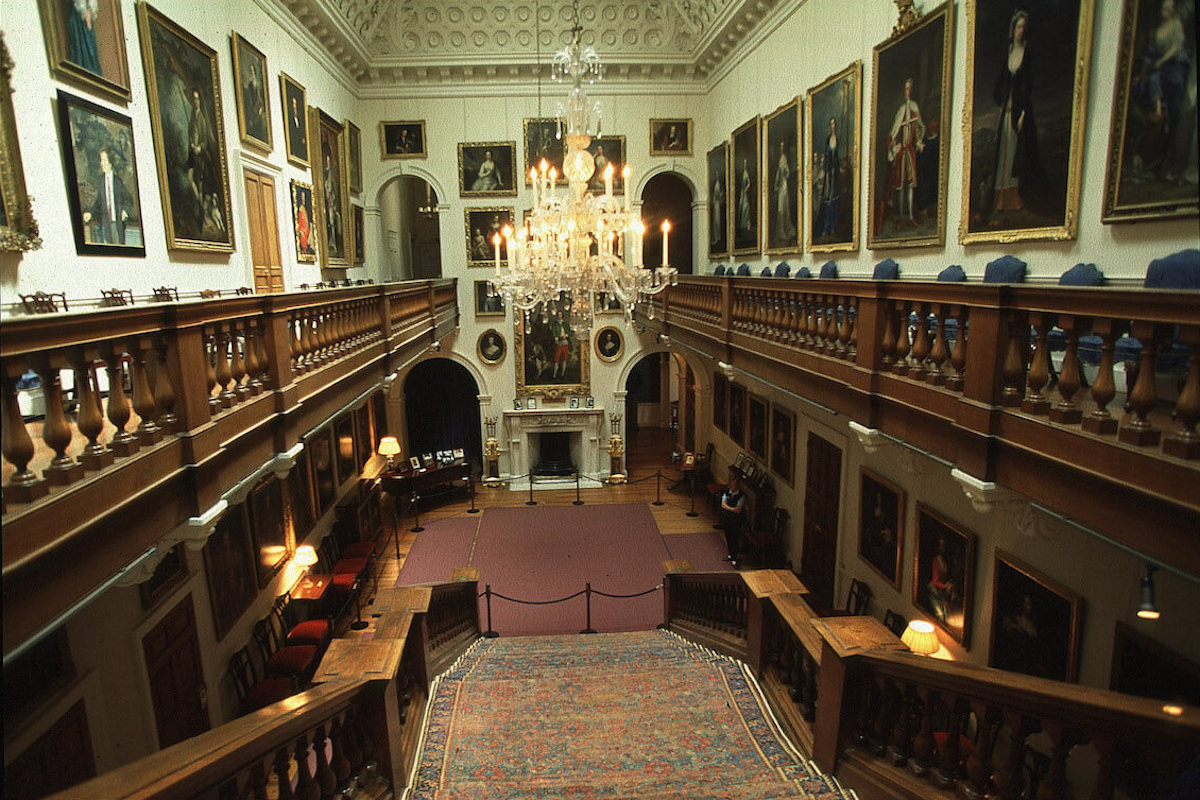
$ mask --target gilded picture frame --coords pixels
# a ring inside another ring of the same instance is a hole
[[[862,62],[858,60],[809,90],[806,95],[805,176],[805,225],[807,248],[812,253],[858,251],[860,226],[862,70]]]
[[[350,119],[344,119],[346,157],[349,191],[353,193],[360,193],[363,188],[362,165],[361,131]]]
[[[427,158],[426,124],[424,120],[413,120],[411,121],[381,121],[379,125],[380,135],[381,158],[387,160],[396,159]]]
[[[530,171],[540,169],[540,164],[543,159],[547,161],[547,169],[554,168],[561,180],[563,175],[563,161],[565,154],[565,122],[560,118],[525,118],[523,122],[524,144],[524,178],[526,186],[532,186]]]
[[[518,397],[542,396],[547,400],[558,400],[572,394],[588,394],[590,383],[590,358],[586,350],[587,338],[579,339],[571,323],[570,315],[571,297],[564,293],[558,299],[547,304],[539,304],[525,317],[518,315],[514,327],[514,347],[516,355],[517,384],[516,393]]]
[[[894,588],[899,590],[901,586],[906,496],[902,488],[870,470],[861,468],[860,487],[858,554],[861,560],[882,577]]]
[[[353,243],[348,223],[350,218],[345,152],[343,144],[344,125],[319,109],[311,108],[309,114],[310,150],[313,178],[313,200],[321,234],[318,238],[320,258],[323,267],[348,267],[351,262]]]
[[[722,258],[730,255],[730,241],[729,232],[730,224],[729,201],[729,160],[730,148],[728,142],[723,142],[707,152],[706,156],[708,203],[708,254],[711,259]]]
[[[732,184],[731,203],[732,254],[736,256],[745,255],[758,255],[761,251],[761,216],[762,183],[761,179],[762,159],[761,137],[762,117],[757,115],[734,131],[731,141],[731,171],[730,180]]]
[[[264,588],[293,552],[289,541],[282,482],[272,473],[252,489],[247,502],[250,515],[252,537],[257,556],[256,562],[259,587]]]
[[[871,122],[869,162],[867,247],[872,249],[941,246],[945,244],[954,31],[953,4],[947,1],[873,48]],[[881,130],[880,120],[888,120],[886,129]]]
[[[605,326],[595,333],[594,340],[595,351],[600,361],[607,363],[613,363],[621,359],[624,354],[624,337],[620,329],[613,326]]]
[[[511,206],[493,206],[489,207],[468,208],[464,210],[464,227],[468,267],[495,267],[495,247],[493,236],[500,233],[505,225],[515,227],[515,208]],[[508,259],[506,242],[501,234],[499,246],[501,265],[507,265]]]
[[[962,244],[1075,239],[1077,231],[1093,18],[1095,0],[1028,0],[1015,10],[1006,4],[967,0],[967,67],[963,121],[964,171],[959,239]],[[1071,109],[1064,122],[1062,109]]]
[[[1194,34],[1195,18],[1190,25],[1182,19],[1178,6],[1171,5],[1171,17],[1163,17],[1163,0],[1125,0],[1123,6],[1108,152],[1102,222],[1113,223],[1197,216],[1200,212],[1200,197],[1195,186],[1181,177],[1197,172],[1197,151],[1195,144],[1197,117],[1196,103],[1187,96],[1188,72],[1194,73],[1198,53]],[[1164,54],[1158,40],[1180,42],[1180,52],[1158,65]]]
[[[314,217],[312,185],[304,182],[292,180],[290,184],[292,207],[292,223],[298,263],[315,263],[319,249],[317,241],[319,237]]]
[[[771,410],[770,470],[789,486],[793,486],[795,470],[794,461],[796,421],[795,413],[773,404]]]
[[[747,431],[746,446],[748,451],[759,460],[766,461],[768,456],[768,445],[769,401],[751,392],[748,397],[747,414]]]
[[[997,548],[994,557],[991,630],[988,666],[1054,680],[1075,682],[1077,678],[1084,601],[1080,595],[1053,580],[1007,552]]]
[[[503,296],[492,291],[493,287],[492,282],[488,280],[474,280],[474,314],[476,318],[485,317],[502,317],[506,315],[506,309]]]
[[[693,155],[693,118],[650,118],[649,123],[649,155],[666,157],[689,156]]]
[[[288,162],[298,167],[305,168],[309,167],[309,145],[308,113],[306,88],[285,73],[281,72],[279,76],[285,146]]]
[[[503,335],[493,327],[482,333],[477,341],[477,355],[482,362],[488,365],[496,365],[502,362],[507,352],[507,346]]]
[[[728,434],[731,440],[740,446],[744,446],[745,442],[746,412],[746,392],[745,387],[730,381],[728,407],[729,416],[728,425]]]
[[[623,170],[626,163],[626,137],[622,135],[593,137],[588,149],[594,158],[595,170],[588,184],[588,191],[593,194],[603,194],[605,190],[604,170],[610,164],[614,170],[612,183],[614,196],[623,196],[625,192]]]
[[[49,65],[56,79],[78,86],[107,99],[124,105],[131,99],[131,90],[121,0],[94,0],[90,9],[64,0],[39,0],[44,36],[47,48]],[[84,18],[89,10],[91,18]]]
[[[972,611],[974,592],[976,535],[948,520],[932,509],[917,503],[917,529],[915,538],[912,604],[963,647],[969,649],[972,624]]]
[[[365,264],[365,215],[363,205],[351,204],[351,219],[353,234],[352,238],[353,248],[353,256],[351,260],[356,267]]]
[[[235,249],[221,95],[216,52],[146,2],[137,5],[142,52],[167,245],[168,249],[213,252],[231,252]]]
[[[494,142],[471,142],[458,144],[458,170],[460,197],[487,197],[516,196],[518,183],[516,177],[516,141],[498,141]]]
[[[728,431],[728,379],[720,372],[713,372],[713,425],[721,431]]]
[[[246,505],[242,503],[228,509],[218,522],[202,549],[216,638],[220,642],[250,605],[259,589]]]
[[[273,150],[273,144],[267,76],[267,64],[265,55],[235,31],[231,35],[231,45],[234,81],[234,95],[238,121],[240,141],[269,153]]]
[[[802,158],[803,105],[801,97],[796,97],[765,117],[762,124],[765,156],[763,168],[764,184],[763,244],[766,254],[802,253],[803,222],[801,218],[803,203],[801,195],[804,188]]]
[[[26,189],[21,155],[12,100],[12,72],[14,65],[9,54],[3,33],[0,33],[0,251],[23,252],[39,249],[42,243],[38,227]]]

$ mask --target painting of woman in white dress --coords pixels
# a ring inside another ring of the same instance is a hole
[[[460,195],[464,197],[516,196],[516,141],[498,142],[459,143],[458,148]]]
[[[800,98],[796,98],[765,118],[764,133],[767,149],[766,177],[767,181],[767,209],[765,225],[766,252],[771,253],[799,252],[800,248],[799,190],[801,185],[800,149],[801,113]]]
[[[761,118],[757,116],[734,131],[732,145],[736,198],[734,219],[733,254],[738,255],[760,253],[759,218],[760,185],[759,165]]]

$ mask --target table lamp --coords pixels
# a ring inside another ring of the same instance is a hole
[[[297,549],[294,558],[295,563],[306,570],[318,563],[318,557],[314,547],[311,545],[300,545]]]
[[[908,646],[911,652],[920,655],[930,655],[938,651],[940,644],[934,631],[934,627],[930,622],[922,620],[914,620],[909,623],[901,637],[901,641]]]
[[[394,458],[401,453],[401,448],[396,437],[392,436],[385,436],[380,441],[378,449],[379,454],[388,458],[388,470],[394,469]]]

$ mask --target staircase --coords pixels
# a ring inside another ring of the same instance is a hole
[[[726,800],[836,800],[855,797],[800,756],[772,718],[749,671],[740,663],[660,630],[634,633],[495,639],[481,639],[435,682],[410,797],[422,800],[560,798],[608,798]]]

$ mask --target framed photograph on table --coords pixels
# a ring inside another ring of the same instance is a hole
[[[496,267],[496,245],[492,237],[499,235],[499,260],[502,265],[508,266],[507,244],[502,234],[504,226],[515,227],[513,206],[499,207],[469,208],[464,210],[464,226],[466,238],[467,260],[467,267]]]
[[[960,528],[925,506],[917,504],[917,534],[915,540],[913,603],[964,648],[969,648],[970,642],[972,605],[974,590],[974,571],[976,536]]]
[[[547,169],[554,168],[561,181],[563,175],[564,141],[561,135],[565,132],[565,122],[559,118],[525,118],[524,123],[524,149],[525,157],[523,174],[527,186],[531,186],[530,170],[540,170],[540,165],[543,160],[547,162]]]
[[[380,134],[381,156],[384,160],[392,159],[427,158],[425,123],[424,119],[416,121],[380,121]]]
[[[773,472],[790,486],[793,482],[794,470],[794,457],[795,415],[791,412],[773,404],[771,411],[772,420],[771,425],[770,465]]]
[[[539,303],[529,314],[529,329],[526,333],[524,321],[519,314],[514,327],[518,396],[528,398],[527,408],[535,407],[532,395],[542,395],[547,400],[559,400],[571,394],[581,394],[588,391],[590,376],[590,360],[572,326],[570,312],[571,298],[565,293],[546,307]]]
[[[312,263],[316,261],[318,249],[314,217],[312,188],[310,184],[294,180],[290,183],[292,203],[292,222],[298,263]]]
[[[884,578],[896,589],[900,589],[905,509],[905,492],[899,486],[864,468],[861,472],[860,485],[859,531],[858,551],[859,557]]]
[[[950,135],[953,124],[950,107],[953,58],[953,3],[943,3],[892,35],[873,50],[869,188],[868,248],[943,245],[945,241],[946,197]]]
[[[730,254],[729,220],[729,144],[725,142],[713,148],[707,155],[707,175],[709,238],[708,254],[711,259],[722,258]]]
[[[1077,229],[1094,0],[1030,0],[1017,6],[967,0],[967,66],[964,114],[964,173],[960,242],[965,243],[1074,239]]]
[[[856,251],[859,245],[859,211],[861,132],[861,99],[862,61],[857,61],[808,91],[806,99],[805,176],[805,199],[808,251],[815,252]]]
[[[274,148],[269,111],[269,98],[266,78],[267,67],[265,55],[235,32],[230,35],[235,81],[235,104],[237,108],[240,140],[244,143],[271,153]]]
[[[143,227],[132,125],[130,118],[59,90],[57,103],[68,200],[77,253],[134,256],[145,256]]]
[[[729,387],[729,426],[728,433],[730,437],[737,445],[745,445],[746,401],[746,389],[739,384],[731,383]]]
[[[798,97],[764,118],[763,127],[765,150],[765,197],[764,232],[765,251],[769,254],[799,253],[801,249],[801,189],[803,185],[801,160],[802,100]]]
[[[994,561],[991,636],[988,666],[1060,681],[1076,682],[1083,606],[1083,598],[1003,550],[996,549]]]
[[[77,84],[109,100],[125,104],[131,95],[121,0],[91,0],[87,2],[64,2],[60,0],[39,0],[43,27],[51,69],[57,79]]]
[[[410,466],[414,471],[422,469],[421,464],[421,459],[417,456],[411,456],[409,460]]]
[[[458,168],[460,193],[462,197],[517,196],[516,168],[516,141],[488,142],[458,143]]]
[[[285,73],[280,72],[281,97],[283,112],[284,124],[283,128],[288,162],[299,167],[309,167],[308,124],[306,93],[305,88]]]
[[[748,400],[747,429],[747,449],[756,457],[763,460],[767,460],[767,441],[768,403],[764,399],[753,394],[749,394]]]
[[[760,222],[761,176],[760,171],[761,135],[761,117],[756,116],[735,130],[732,140],[731,172],[730,181],[732,188],[731,216],[733,232],[732,251],[734,255],[756,255],[761,251]]]
[[[670,119],[650,119],[649,123],[650,129],[649,139],[650,143],[649,156],[692,156],[692,138],[693,122],[692,118],[672,118]]]

